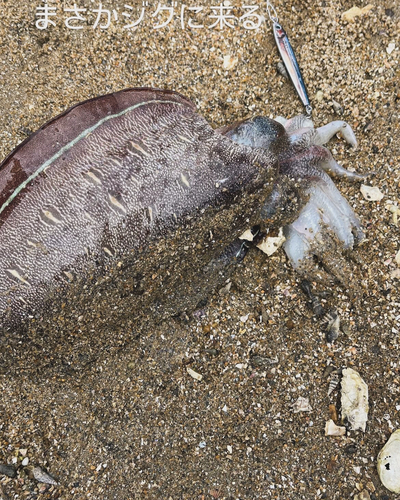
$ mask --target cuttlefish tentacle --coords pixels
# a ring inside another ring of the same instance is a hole
[[[290,135],[293,142],[295,141],[297,137],[301,137],[305,134],[310,137],[310,144],[321,145],[327,144],[333,136],[339,133],[348,144],[355,148],[357,147],[357,140],[353,131],[349,124],[347,122],[339,120],[333,121],[325,125],[318,128],[315,128],[312,120],[304,115],[298,115],[288,120],[279,116],[278,121],[284,125],[286,132]]]
[[[341,177],[351,181],[357,181],[362,180],[370,176],[372,174],[362,174],[350,171],[337,163],[328,149],[322,146],[313,145],[292,157],[289,161],[296,160],[301,157],[303,163],[314,165],[315,168],[320,169],[335,177]]]
[[[367,176],[348,171],[337,163],[328,149],[323,147],[336,133],[340,133],[351,146],[356,147],[357,143],[354,133],[349,125],[342,121],[335,121],[318,128],[314,128],[313,122],[302,114],[287,120],[281,117],[276,121],[266,118],[259,117],[237,123],[220,131],[236,142],[253,147],[269,147],[278,152],[280,163],[280,176],[271,194],[262,208],[262,216],[267,220],[271,220],[274,213],[286,206],[290,197],[296,197],[296,193],[301,194],[303,207],[295,220],[285,226],[284,231],[287,240],[284,245],[285,251],[294,268],[308,272],[314,267],[313,255],[325,263],[331,273],[343,282],[345,278],[338,261],[332,257],[340,248],[349,249],[364,238],[364,233],[360,222],[347,201],[340,193],[327,173],[351,180],[361,180]]]

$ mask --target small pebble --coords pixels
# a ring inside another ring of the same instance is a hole
[[[400,208],[397,203],[394,203],[390,200],[389,199],[384,207],[392,213],[392,219],[393,223],[397,228],[398,224],[398,219],[400,215]]]
[[[371,492],[375,492],[376,489],[374,485],[371,481],[367,482],[366,485],[367,489]]]
[[[239,239],[243,240],[252,241],[253,241],[254,237],[254,236],[251,230],[249,229],[244,232],[240,237],[239,235]]]
[[[333,108],[336,114],[342,115],[344,110],[342,105],[337,102],[338,101],[333,100],[332,103]]]
[[[362,490],[360,493],[354,496],[354,500],[371,500],[371,498],[369,492],[366,490]]]
[[[37,481],[42,483],[56,485],[58,484],[56,480],[53,477],[43,470],[38,466],[37,466],[33,468],[33,473],[34,477]]]
[[[359,108],[358,106],[354,106],[352,110],[352,114],[354,118],[358,118],[360,113]]]
[[[387,46],[386,51],[389,55],[395,50],[396,46],[395,43],[389,43],[388,48]]]
[[[355,445],[353,444],[349,444],[344,448],[344,452],[349,455],[356,453],[357,449]]]
[[[278,359],[276,358],[270,358],[262,356],[256,355],[254,355],[250,360],[251,365],[256,368],[257,367],[264,367],[269,366],[269,365],[278,363]]]
[[[209,349],[206,349],[205,352],[211,356],[218,356],[219,352],[217,349],[213,348]]]
[[[332,420],[336,423],[338,420],[338,416],[336,406],[334,404],[330,404],[329,407],[329,412],[331,419]]]
[[[12,465],[0,464],[0,475],[5,475],[11,478],[17,477],[16,476],[16,469]]]

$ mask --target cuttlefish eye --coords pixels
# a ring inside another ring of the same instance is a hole
[[[348,171],[337,163],[327,148],[323,147],[335,134],[340,133],[346,142],[355,148],[358,144],[354,133],[348,123],[338,120],[315,129],[311,118],[300,115],[287,120],[281,116],[274,120],[264,117],[256,117],[221,130],[233,141],[255,148],[264,148],[278,157],[278,176],[272,190],[264,201],[260,214],[263,224],[269,229],[280,224],[285,226],[283,232],[286,239],[284,249],[292,265],[301,272],[312,273],[314,258],[323,262],[328,262],[331,271],[340,281],[345,282],[346,272],[342,272],[343,265],[330,265],[336,260],[335,251],[340,248],[348,249],[363,239],[364,235],[360,222],[348,203],[339,192],[327,173],[354,181],[363,179],[368,175]]]
[[[233,141],[254,148],[260,148],[267,149],[277,154],[284,150],[289,141],[289,137],[283,125],[280,123],[270,118],[261,116],[257,116],[252,119],[241,122],[237,122],[230,127],[223,129],[222,132]]]
[[[58,323],[63,330],[76,329],[76,318],[83,317],[86,326],[98,319],[99,310],[107,323],[150,311],[160,318],[194,308],[220,281],[222,275],[211,266],[209,276],[199,272],[217,257],[217,266],[227,262],[225,250],[250,220],[258,224],[260,200],[269,192],[276,175],[276,157],[269,150],[238,145],[212,128],[187,98],[171,91],[141,88],[125,90],[80,103],[48,122],[6,158],[0,166],[0,336],[5,331],[27,331],[34,322],[34,328],[54,332]],[[242,258],[245,244],[240,244],[229,253],[237,260]]]

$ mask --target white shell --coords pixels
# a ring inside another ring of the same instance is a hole
[[[283,234],[283,228],[279,228],[279,233],[277,237],[266,237],[256,246],[262,251],[269,256],[270,256],[278,250],[286,240],[285,236]]]
[[[389,490],[395,493],[400,493],[400,429],[397,429],[391,436],[380,452],[377,459],[377,468],[380,479],[383,485]]]
[[[279,231],[278,236],[274,237],[266,235],[257,245],[259,249],[269,256],[270,256],[278,250],[286,240],[285,236],[283,234],[283,228],[280,228]],[[253,241],[254,236],[250,229],[248,229],[238,238],[240,239],[249,241]]]
[[[196,380],[201,381],[203,377],[202,375],[198,373],[191,369],[192,368],[187,367],[187,371],[190,376]]]
[[[254,236],[250,229],[247,229],[240,237],[239,235],[239,239],[250,241],[253,241],[254,237]]]
[[[341,384],[341,395],[342,421],[348,420],[350,430],[357,430],[359,429],[365,432],[366,424],[368,417],[368,412],[369,408],[368,401],[368,387],[357,372],[351,368],[343,369]]]
[[[360,190],[364,198],[369,201],[381,201],[384,196],[384,194],[382,193],[378,187],[374,186],[361,185],[361,186]]]
[[[372,4],[368,4],[368,5],[362,8],[357,7],[353,7],[347,11],[343,13],[342,14],[342,19],[346,21],[350,22],[354,21],[355,17],[360,17],[369,12],[374,7]]]
[[[325,427],[325,436],[342,436],[346,434],[346,429],[345,427],[337,426],[332,419],[328,421],[327,420]]]
[[[238,58],[236,57],[234,57],[229,54],[228,54],[224,56],[223,61],[223,68],[226,70],[230,70],[234,68],[237,64],[238,62]]]
[[[293,412],[295,413],[304,412],[308,412],[312,411],[312,407],[311,406],[308,398],[305,398],[300,396],[293,405]]]

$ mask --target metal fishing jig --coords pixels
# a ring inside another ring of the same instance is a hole
[[[304,106],[308,117],[310,117],[312,112],[312,107],[311,107],[307,92],[296,57],[289,41],[287,34],[279,22],[276,10],[272,4],[267,0],[267,10],[269,17],[273,24],[273,31],[276,43],[281,57],[295,89]]]

